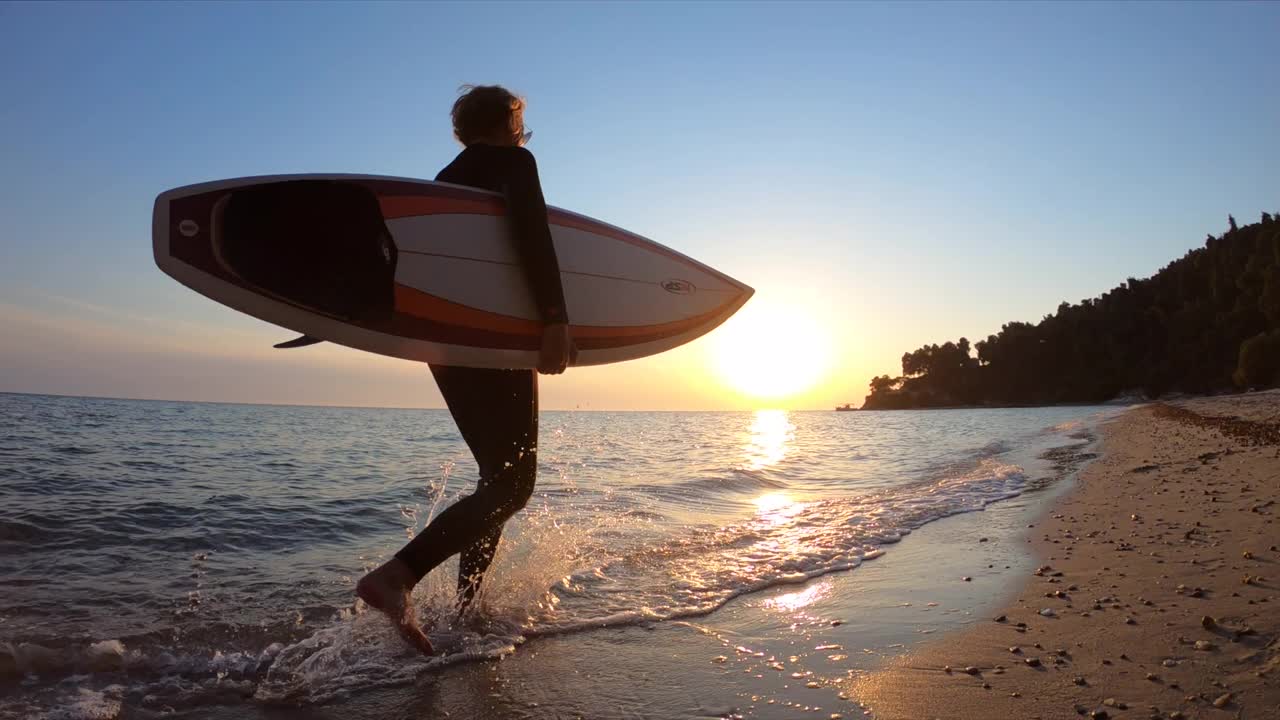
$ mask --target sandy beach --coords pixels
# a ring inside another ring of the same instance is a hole
[[[1280,459],[1277,443],[1280,392],[1202,399],[1136,408],[1105,425],[1102,456],[1080,474],[1079,487],[1056,501],[1026,532],[1038,563],[1013,601],[991,618],[899,658],[883,670],[847,680],[844,690],[880,720],[938,718],[1276,718],[1280,716],[1280,528],[1276,522]]]

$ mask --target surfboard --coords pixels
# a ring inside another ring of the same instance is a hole
[[[157,196],[153,214],[153,254],[159,268],[184,285],[230,308],[307,336],[374,353],[417,361],[486,368],[536,368],[542,328],[505,216],[503,196],[474,188],[408,178],[339,174],[241,177],[175,188]],[[677,347],[709,332],[737,311],[753,295],[753,289],[721,272],[642,236],[576,213],[549,206],[548,219],[559,262],[571,333],[578,351],[574,365],[597,365],[641,358]],[[349,251],[360,253],[350,268],[378,266],[352,281],[331,271]],[[323,265],[330,274],[306,288],[294,282]],[[369,303],[327,298],[330,286],[334,293],[374,297]],[[255,254],[274,253],[274,266],[261,265]],[[375,276],[386,270],[385,295]],[[359,250],[346,249],[353,237]]]

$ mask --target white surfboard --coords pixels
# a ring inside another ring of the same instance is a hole
[[[216,301],[250,315],[312,337],[371,352],[418,361],[488,368],[536,368],[542,327],[505,219],[502,196],[462,186],[404,178],[360,175],[287,175],[233,179],[175,188],[156,197],[153,218],[153,252],[158,267],[178,281]],[[574,365],[594,365],[624,361],[663,352],[708,333],[739,309],[751,297],[753,289],[720,272],[650,240],[602,222],[557,208],[548,208],[548,219],[557,253],[572,336],[579,351]],[[371,192],[395,247],[394,306],[388,317],[365,322],[339,317],[244,279],[219,253],[219,212],[240,191],[305,181],[322,181]]]

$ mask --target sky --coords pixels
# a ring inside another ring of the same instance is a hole
[[[1096,296],[1130,277],[1145,277],[1225,228],[1228,213],[1245,222],[1280,209],[1279,3],[512,3],[298,3],[0,4],[0,391],[241,402],[442,407],[440,396],[422,365],[327,345],[285,352],[269,347],[292,334],[205,299],[159,272],[150,255],[150,217],[154,195],[171,187],[227,177],[304,172],[349,172],[430,178],[457,153],[447,112],[462,83],[502,83],[528,98],[527,117],[548,203],[625,227],[722,270],[757,289],[740,315],[699,341],[651,358],[542,378],[542,405],[562,409],[673,409],[822,408],[863,399],[872,375],[900,373],[900,355],[925,343],[988,336],[1009,320],[1037,321],[1060,303]],[[775,397],[761,393],[760,372],[782,377],[794,367],[809,380]],[[734,380],[749,365],[757,382]]]

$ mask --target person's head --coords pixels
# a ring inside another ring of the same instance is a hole
[[[467,146],[478,143],[509,146],[522,146],[532,134],[526,131],[523,122],[524,100],[502,87],[497,85],[481,86],[466,85],[461,88],[462,93],[455,102],[451,111],[454,134],[458,141]]]

